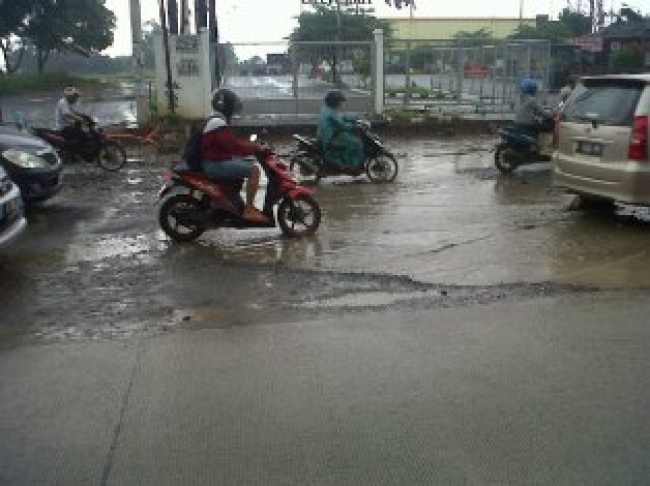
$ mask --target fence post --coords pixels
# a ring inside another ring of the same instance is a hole
[[[463,81],[464,75],[463,71],[464,65],[464,59],[465,53],[464,48],[457,46],[457,70],[456,74],[457,78],[457,88],[456,98],[459,105],[462,101],[463,89]]]
[[[373,62],[374,64],[374,80],[373,84],[374,104],[374,115],[381,115],[384,110],[384,85],[385,81],[384,74],[384,33],[382,29],[376,29],[374,32],[374,50],[375,54]]]

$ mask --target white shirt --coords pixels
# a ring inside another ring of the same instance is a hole
[[[71,114],[77,114],[77,110],[74,109],[74,105],[68,102],[66,98],[64,97],[59,100],[56,109],[56,129],[60,130],[61,129],[69,125],[69,124],[65,117]]]

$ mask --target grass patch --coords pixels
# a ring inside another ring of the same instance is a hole
[[[27,93],[57,91],[61,91],[65,86],[74,85],[81,88],[97,86],[102,82],[98,79],[74,76],[59,72],[48,72],[40,75],[26,74],[17,74],[0,76],[0,93],[11,95],[18,95]]]

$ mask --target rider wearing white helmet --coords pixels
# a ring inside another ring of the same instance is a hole
[[[73,86],[69,86],[64,89],[63,96],[59,101],[56,108],[56,128],[62,130],[68,126],[83,122],[83,118],[77,108],[76,104],[81,96],[80,90]]]
[[[86,134],[82,128],[82,125],[85,121],[83,114],[78,109],[77,102],[81,96],[80,90],[73,86],[69,86],[64,89],[63,96],[59,101],[56,108],[56,128],[67,141],[73,151],[84,141]]]

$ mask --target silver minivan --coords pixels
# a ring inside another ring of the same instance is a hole
[[[633,204],[650,205],[650,152],[649,148],[650,86],[650,74],[638,75],[612,75],[583,78],[579,81],[558,117],[557,130],[557,150],[554,156],[554,184],[571,192],[580,195],[585,202],[616,201]]]

